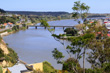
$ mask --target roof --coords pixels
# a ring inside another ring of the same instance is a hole
[[[8,22],[8,24],[12,24],[14,23]]]
[[[26,70],[27,70],[24,64],[17,64],[19,65],[15,65],[12,67],[7,68],[12,72],[10,73],[21,73],[21,71]]]
[[[4,23],[4,25],[7,25],[7,23]]]
[[[110,37],[110,34],[107,34],[108,37]]]

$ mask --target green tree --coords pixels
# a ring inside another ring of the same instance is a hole
[[[75,55],[76,59],[77,61],[78,59],[78,62],[83,55],[83,73],[85,73],[85,55],[86,51],[89,47],[87,46],[90,44],[88,44],[95,36],[95,35],[91,33],[87,33],[82,36],[76,37],[70,39],[72,43],[71,46],[67,46],[67,50],[68,48],[72,54]],[[71,47],[72,46],[74,47]],[[81,54],[81,52],[82,52],[82,53]]]
[[[64,57],[61,51],[60,53],[57,49],[56,47],[52,52],[53,54],[54,59],[58,60],[57,61],[57,63],[59,63],[63,64],[63,59]]]
[[[72,58],[67,59],[65,62],[64,62],[62,70],[66,70],[71,73],[77,73],[77,72],[80,73],[81,73],[79,69],[77,68],[81,68],[79,63],[76,59]],[[75,71],[75,72],[74,72],[74,71]]]
[[[87,18],[87,14],[90,8],[89,6],[84,3],[79,2],[81,1],[77,1],[75,2],[74,3],[74,7],[71,9],[73,9],[73,13],[72,17],[78,21],[79,23],[80,24],[82,20],[86,19]],[[81,18],[81,20],[78,19]]]
[[[41,24],[41,26],[49,27],[49,23],[48,25],[47,21],[43,20],[40,20]]]
[[[5,10],[1,9],[0,8],[0,13],[6,13]]]

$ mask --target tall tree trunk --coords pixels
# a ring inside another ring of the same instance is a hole
[[[85,73],[85,51],[86,49],[84,47],[83,59],[83,73]]]

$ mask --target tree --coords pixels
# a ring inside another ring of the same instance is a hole
[[[72,58],[67,59],[65,62],[64,62],[62,70],[67,70],[69,72],[74,73],[80,72],[81,71],[77,69],[80,68],[81,68],[79,63],[76,59]],[[73,68],[73,66],[74,66],[74,67]],[[75,71],[76,72],[74,72],[74,71]]]
[[[0,13],[7,13],[2,9],[0,9]]]
[[[75,20],[76,19],[79,23],[80,24],[82,20],[86,19],[87,18],[87,14],[90,8],[89,6],[84,3],[79,2],[81,1],[77,1],[75,2],[74,3],[74,7],[71,9],[73,9],[73,13],[72,18],[73,16]],[[81,18],[81,20],[78,19]]]
[[[87,33],[82,36],[71,38],[71,42],[72,42],[71,46],[68,46],[67,49],[69,49],[72,54],[75,55],[77,60],[78,60],[78,62],[83,55],[83,73],[85,73],[85,55],[86,51],[89,47],[87,46],[90,44],[88,44],[95,36],[95,35],[91,33]],[[74,47],[71,47],[72,46]],[[81,54],[81,52],[82,52],[82,53]]]
[[[60,53],[57,49],[56,47],[52,52],[53,53],[53,57],[57,60],[57,63],[59,63],[63,64],[62,60],[64,57],[61,51]]]
[[[7,17],[3,16],[1,17],[0,18],[0,23],[2,24],[6,23],[6,18]]]
[[[107,36],[107,28],[106,30],[105,26],[100,26],[102,27],[94,27],[94,29],[90,30],[92,31],[88,33],[92,33],[94,31],[95,34],[96,32],[96,37],[98,37],[93,39],[89,42],[89,46],[88,46],[91,51],[88,53],[88,57],[87,60],[91,65],[92,69],[94,70],[98,69],[103,71],[99,72],[102,73],[102,72],[105,73],[109,73],[110,70],[108,69],[110,66],[110,56],[109,58],[110,50],[110,44],[109,46],[110,42],[110,38],[108,37]]]
[[[49,27],[49,23],[48,25],[47,21],[43,20],[40,20],[42,26]]]

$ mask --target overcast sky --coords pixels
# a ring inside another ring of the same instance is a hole
[[[77,0],[1,0],[0,3],[0,8],[5,9],[3,10],[16,11],[61,11],[72,12],[72,8],[74,3],[74,1],[79,1]],[[85,3],[91,7],[89,12],[92,13],[110,13],[110,0],[80,0],[80,1]]]

